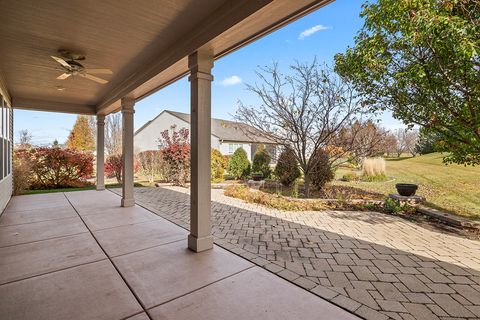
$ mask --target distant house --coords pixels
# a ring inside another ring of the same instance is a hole
[[[240,147],[245,150],[250,161],[252,160],[256,150],[259,145],[264,145],[272,160],[273,164],[276,160],[278,146],[266,137],[262,136],[257,130],[243,123],[219,119],[212,119],[211,126],[211,147],[217,149],[224,155],[231,155]],[[149,150],[158,150],[161,146],[160,133],[166,130],[170,130],[174,125],[177,131],[183,128],[190,129],[190,116],[189,114],[165,110],[153,119],[149,121],[135,132],[134,141],[135,151],[138,152]]]

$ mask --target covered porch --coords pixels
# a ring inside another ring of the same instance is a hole
[[[97,121],[96,180],[97,190],[104,191],[105,127],[105,115],[121,111],[123,120],[122,147],[122,196],[117,203],[123,207],[134,207],[134,123],[135,103],[187,75],[190,82],[191,146],[191,220],[187,248],[197,252],[212,249],[210,201],[211,88],[214,61],[327,4],[333,0],[313,0],[291,1],[287,0],[243,1],[210,0],[201,2],[188,0],[141,1],[133,3],[128,1],[78,2],[72,4],[54,0],[42,1],[41,6],[35,1],[26,0],[1,3],[2,25],[0,32],[0,92],[6,108],[94,115]],[[0,182],[0,210],[5,206],[11,193],[11,180]]]
[[[120,196],[106,190],[33,195],[13,197],[0,220],[0,319],[201,319],[358,319],[352,314],[216,245],[210,250],[200,253],[194,253],[185,247],[186,230],[137,205],[126,208],[119,207]]]

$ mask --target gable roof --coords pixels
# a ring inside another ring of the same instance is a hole
[[[258,130],[244,123],[220,119],[212,118],[211,123],[211,133],[221,140],[228,141],[233,141],[255,143],[274,143],[266,137]],[[168,113],[190,124],[190,114],[172,111],[170,110],[164,110],[153,119],[149,121],[136,131],[136,134],[148,126],[164,113]]]

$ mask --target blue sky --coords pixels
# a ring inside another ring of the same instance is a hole
[[[215,79],[212,86],[212,116],[218,118],[230,119],[235,112],[238,100],[253,105],[258,102],[253,94],[245,90],[245,83],[254,83],[256,79],[255,71],[258,66],[270,65],[277,61],[282,69],[286,68],[297,60],[303,62],[310,62],[315,56],[321,62],[331,64],[336,53],[345,51],[347,47],[353,45],[353,38],[364,22],[359,17],[361,1],[343,0],[338,0],[315,12],[217,61],[212,71]],[[57,138],[61,144],[65,141],[75,121],[76,116],[64,114],[15,110],[14,125],[16,136],[21,129],[28,129],[33,135],[34,143],[41,144],[48,144]],[[184,78],[139,102],[135,105],[135,129],[139,127],[165,109],[169,109],[189,113],[189,86],[187,78]],[[385,114],[381,117],[383,126],[391,129],[402,127],[401,123],[391,118],[390,114]]]

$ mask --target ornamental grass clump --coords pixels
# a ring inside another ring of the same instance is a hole
[[[375,158],[364,158],[362,165],[362,181],[378,181],[386,179],[386,163],[384,159],[380,157]]]

